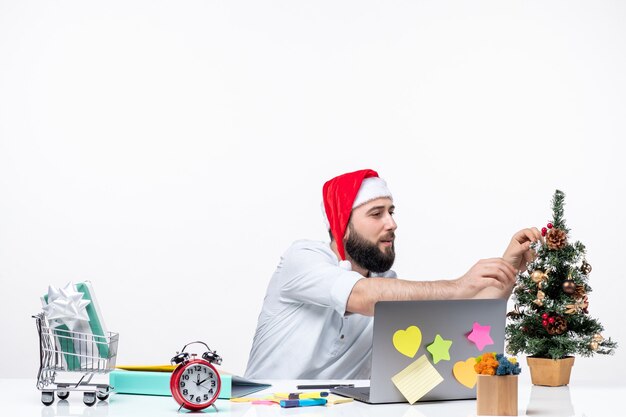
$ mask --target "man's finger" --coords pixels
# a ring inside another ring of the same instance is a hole
[[[521,240],[520,243],[522,243],[526,241],[528,241],[532,242],[536,240],[536,237],[531,229],[524,229],[523,232],[523,237],[525,237],[525,239]]]
[[[500,258],[498,258],[498,265],[501,267],[503,267],[507,270],[512,274],[515,275],[517,272],[516,268],[508,262]]]
[[[542,236],[541,237],[541,233],[537,227],[532,227],[531,230],[535,238],[534,242],[535,241],[541,240]]]
[[[505,290],[505,284],[504,284],[500,281],[491,277],[487,277],[485,276],[482,281],[483,287],[484,288],[491,286],[495,287],[501,290]]]
[[[498,264],[502,263],[510,266],[510,264],[502,259],[501,257],[496,257],[494,258],[490,258],[482,259],[476,264],[485,265],[489,265]]]
[[[492,258],[483,260],[481,260],[485,262],[481,263],[485,266],[490,267],[503,267],[511,271],[511,273],[516,273],[516,269],[508,262],[504,260],[501,258]]]
[[[496,264],[490,266],[485,269],[484,274],[486,276],[494,278],[503,283],[506,284],[515,280],[515,271],[501,265]]]

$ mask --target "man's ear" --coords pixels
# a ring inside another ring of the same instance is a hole
[[[352,228],[351,219],[348,223],[348,226],[347,226],[343,237],[344,241],[348,239],[349,237],[350,231]]]

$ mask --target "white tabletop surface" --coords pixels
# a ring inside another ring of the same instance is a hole
[[[41,396],[35,385],[35,379],[16,379],[0,378],[0,417],[17,416],[135,416],[139,415],[156,416],[177,416],[178,406],[171,397],[164,397],[112,394],[108,400],[87,408],[82,402],[82,393],[73,392],[67,400],[60,401],[57,397],[51,406],[44,406],[40,400]],[[608,384],[604,385],[579,383],[568,386],[555,388],[534,386],[524,380],[520,380],[518,403],[518,415],[547,416],[626,416],[623,406],[626,395],[626,384]],[[391,417],[409,417],[476,416],[476,402],[472,400],[407,404],[368,405],[357,401],[325,407],[320,406],[283,409],[277,405],[252,405],[248,403],[234,403],[227,400],[218,400],[216,403],[220,416],[262,417],[295,415],[313,417],[348,417],[352,416]],[[273,384],[271,388],[251,395],[258,396],[275,392],[294,392],[298,383],[322,383],[326,381],[267,381]],[[214,410],[210,408],[202,412],[213,414]],[[347,381],[364,384],[368,381]]]

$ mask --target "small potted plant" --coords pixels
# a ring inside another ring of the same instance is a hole
[[[477,374],[477,416],[485,415],[518,416],[518,376],[521,371],[519,364],[515,358],[507,358],[504,354],[486,353],[477,358],[477,362],[474,368]]]
[[[569,384],[571,369],[574,362],[574,354],[589,356],[596,354],[612,354],[617,344],[609,338],[605,338],[601,333],[604,329],[600,322],[589,315],[589,300],[587,295],[592,291],[587,281],[592,268],[585,258],[586,248],[580,241],[571,242],[564,217],[564,193],[557,189],[552,200],[553,218],[542,230],[544,241],[535,243],[532,248],[536,251],[536,258],[527,265],[527,270],[518,275],[517,284],[514,290],[515,309],[507,314],[509,323],[506,328],[507,342],[507,353],[514,355],[526,352],[533,385],[560,386]]]

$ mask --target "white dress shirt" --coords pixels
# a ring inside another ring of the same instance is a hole
[[[306,240],[295,241],[283,255],[279,264],[270,281],[259,318],[245,376],[252,379],[369,379],[371,367],[372,333],[373,318],[361,315],[346,313],[347,301],[355,283],[364,277],[357,272],[342,268],[329,243]],[[396,273],[390,270],[381,274],[370,274],[374,277],[396,278]]]

